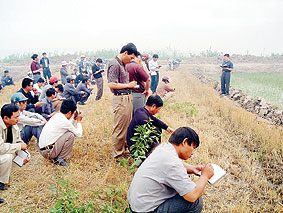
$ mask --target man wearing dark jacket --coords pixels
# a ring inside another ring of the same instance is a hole
[[[149,154],[154,147],[161,141],[161,137],[162,129],[166,130],[167,132],[172,133],[174,130],[167,125],[166,124],[155,117],[154,116],[163,106],[163,102],[159,95],[150,95],[146,103],[146,106],[138,109],[135,112],[131,122],[128,128],[127,137],[127,145],[130,147],[136,143],[131,138],[135,135],[137,126],[142,125],[143,125],[149,121],[152,120],[151,126],[152,124],[155,128],[156,132],[151,136],[157,136],[158,140],[151,144],[149,144],[150,148],[146,154]]]
[[[85,105],[85,103],[88,99],[92,92],[92,88],[87,87],[89,86],[89,81],[90,81],[88,77],[86,75],[78,85],[76,89],[79,92],[83,91],[85,95],[85,96],[81,98],[78,104],[83,105]]]
[[[47,81],[48,78],[48,81],[51,77],[51,75],[50,66],[49,68],[50,62],[48,58],[47,59],[47,55],[44,51],[44,53],[42,53],[42,57],[43,56],[40,61],[40,67],[43,68],[43,74],[46,81]]]
[[[79,101],[80,101],[81,97],[83,97],[85,93],[82,91],[80,92],[75,89],[74,84],[75,76],[72,75],[70,76],[71,75],[67,76],[67,82],[65,86],[64,87],[64,92],[63,90],[62,96],[68,100],[72,100],[75,104]]]
[[[22,81],[22,87],[18,92],[22,93],[27,99],[27,106],[26,110],[29,111],[40,113],[41,111],[41,109],[42,103],[38,101],[39,97],[38,98],[38,93],[36,89],[33,89],[33,80],[30,78],[24,78]],[[31,93],[32,89],[34,93],[34,97]]]

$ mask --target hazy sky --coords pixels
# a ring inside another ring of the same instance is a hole
[[[231,53],[243,53],[258,54],[283,53],[283,1],[277,0],[228,0],[224,1],[214,0],[186,0],[182,1],[146,0],[138,1],[120,0],[103,0],[99,1],[93,0],[0,0],[0,57],[12,52],[37,51],[41,52],[47,50],[93,49],[94,50],[106,48],[119,49],[128,42],[133,42],[141,50],[158,50],[170,47],[185,52],[195,52],[207,50],[211,46],[215,50]]]

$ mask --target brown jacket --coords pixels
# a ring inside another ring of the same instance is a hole
[[[164,97],[166,93],[170,92],[174,92],[175,90],[175,89],[168,86],[168,84],[164,84],[166,83],[162,81],[160,84],[159,82],[159,84],[156,91],[159,96]]]

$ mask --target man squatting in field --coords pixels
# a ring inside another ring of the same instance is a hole
[[[65,159],[71,156],[75,136],[76,137],[82,137],[82,127],[81,123],[82,117],[81,113],[76,112],[77,107],[75,103],[71,100],[63,100],[60,111],[53,116],[51,118],[44,126],[39,139],[39,146],[42,156],[50,160],[54,160],[54,164],[64,166],[68,166]],[[73,116],[77,123],[77,127],[74,127],[70,120]]]
[[[221,78],[221,94],[228,95],[229,95],[230,79],[231,73],[233,70],[233,63],[230,61],[229,54],[225,54],[224,57],[223,64],[221,65],[222,69]]]
[[[0,129],[0,190],[6,190],[9,188],[4,184],[8,184],[12,165],[12,160],[16,155],[16,151],[23,150],[27,150],[27,144],[23,142],[21,138],[19,129],[17,125],[19,118],[19,109],[16,105],[12,104],[6,104],[1,108]],[[25,165],[30,159],[29,157],[24,160]]]
[[[203,204],[201,196],[209,179],[213,176],[214,172],[213,168],[211,164],[204,166],[193,166],[181,161],[189,159],[192,156],[193,152],[199,145],[199,138],[196,132],[192,129],[188,127],[180,127],[169,137],[169,143],[161,143],[141,165],[135,174],[128,192],[128,199],[131,211],[134,212],[154,212],[158,213],[169,212],[201,212],[202,210]],[[201,170],[201,176],[196,182],[192,182],[188,174],[196,174]]]
[[[113,154],[114,158],[118,161],[125,153],[126,149],[125,150],[126,143],[127,129],[130,123],[132,118],[133,108],[133,98],[131,94],[131,90],[138,82],[134,81],[129,82],[129,75],[124,66],[137,56],[137,50],[136,46],[132,43],[128,43],[127,45],[123,46],[120,52],[109,64],[107,72],[108,85],[113,95],[112,103],[114,116],[114,122],[112,136]]]

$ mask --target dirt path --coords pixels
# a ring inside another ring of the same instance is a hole
[[[161,71],[161,76],[167,74],[172,80],[172,86],[176,87],[177,93],[173,100],[165,104],[160,113],[161,119],[175,129],[181,126],[190,126],[199,133],[201,144],[193,156],[188,162],[192,164],[203,164],[211,162],[217,163],[225,169],[227,173],[223,180],[213,186],[208,186],[203,196],[204,204],[204,212],[278,212],[283,211],[280,198],[282,191],[282,145],[283,131],[257,121],[254,115],[234,106],[231,101],[223,99],[211,88],[202,84],[190,73],[194,67],[188,65],[180,67],[176,72]],[[9,190],[2,192],[0,196],[6,199],[6,203],[0,206],[0,212],[9,212],[10,207],[17,212],[28,210],[34,212],[45,212],[54,205],[55,199],[51,197],[53,193],[49,190],[50,186],[60,179],[69,182],[71,187],[79,193],[81,203],[92,200],[93,191],[104,191],[110,187],[117,186],[122,189],[122,198],[126,198],[127,189],[133,176],[128,174],[128,168],[117,165],[111,158],[111,134],[113,122],[111,104],[112,98],[108,88],[105,88],[102,101],[95,102],[93,95],[85,106],[79,106],[84,116],[83,123],[84,135],[82,139],[77,139],[74,148],[70,168],[57,167],[43,159],[38,152],[34,140],[29,147],[32,157],[31,163],[21,168],[14,165],[12,171]],[[187,115],[185,102],[189,102],[196,105],[197,116]],[[8,91],[6,95],[0,94],[1,104],[8,100],[13,91]],[[175,103],[180,103],[182,107],[171,108]],[[169,135],[164,132],[163,141],[167,140]]]

